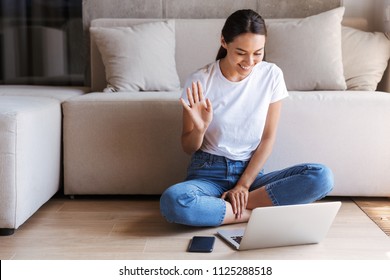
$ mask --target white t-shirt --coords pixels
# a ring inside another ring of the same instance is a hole
[[[274,64],[263,61],[255,66],[250,74],[244,79],[238,82],[234,82],[230,81],[223,76],[219,66],[219,60],[200,69],[194,73],[187,79],[182,96],[188,103],[186,88],[191,87],[192,81],[200,81],[204,91],[204,96],[210,99],[213,107],[213,119],[205,134],[201,150],[212,154],[222,156],[234,160],[249,160],[259,144],[263,133],[269,104],[280,100],[288,96],[288,94],[284,80],[282,71]]]

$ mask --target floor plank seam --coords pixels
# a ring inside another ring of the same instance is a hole
[[[375,212],[371,209],[377,208],[388,208],[386,207],[379,207],[378,205],[372,206],[365,206],[356,199],[353,199],[353,201],[365,215],[381,229],[386,235],[390,237],[390,221],[389,217],[386,217],[381,215],[380,220],[375,219],[375,214],[371,212]],[[381,212],[385,212],[385,211],[381,209],[380,213]],[[371,202],[371,204],[375,204],[375,200],[374,202]],[[390,205],[389,207],[389,211],[390,209]],[[376,203],[379,204],[379,202]]]

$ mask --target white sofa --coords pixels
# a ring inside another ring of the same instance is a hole
[[[62,121],[61,103],[68,98],[83,94],[89,90],[86,88],[68,87],[2,85],[0,89],[0,235],[10,235],[33,214],[59,190],[62,185]]]
[[[265,59],[275,59],[285,73],[290,96],[284,102],[277,140],[273,153],[266,165],[267,171],[301,162],[319,162],[328,165],[335,173],[335,184],[332,196],[390,196],[390,127],[387,123],[390,118],[390,74],[387,70],[378,89],[359,90],[359,80],[365,80],[369,76],[353,72],[363,63],[369,71],[376,57],[371,56],[380,49],[374,44],[374,50],[364,49],[365,56],[361,56],[356,38],[349,32],[367,39],[357,41],[369,43],[368,38],[380,38],[384,44],[388,44],[383,34],[356,31],[342,27],[327,37],[324,29],[314,30],[315,34],[304,38],[308,41],[292,41],[298,46],[311,43],[319,44],[312,55],[331,50],[330,57],[306,57],[299,64],[288,64],[298,57],[297,50],[292,51],[292,44],[280,45],[275,36],[276,32],[285,32],[282,37],[292,38],[301,28],[308,28],[307,32],[313,32],[311,21],[318,17],[302,20],[266,20],[269,29]],[[116,52],[104,53],[106,60],[102,62],[102,53],[109,48],[120,48],[120,41],[108,40],[106,46],[97,46],[95,34],[91,39],[92,93],[69,99],[63,103],[64,125],[64,192],[68,195],[113,194],[161,194],[164,189],[184,178],[189,158],[181,149],[180,143],[181,125],[181,106],[178,102],[181,90],[146,90],[141,91],[121,89],[117,92],[103,91],[114,74],[115,70],[132,71],[120,68],[108,70],[111,55],[120,55]],[[223,19],[175,19],[175,63],[181,87],[191,72],[214,60],[218,48]],[[156,19],[96,19],[91,24],[92,28],[102,27],[106,28],[129,27],[134,33],[134,25],[141,27],[143,23],[161,21]],[[320,72],[328,61],[336,58],[335,51],[341,51],[343,61],[337,61],[343,68],[341,73],[328,68],[310,90],[300,89],[300,82],[310,84],[309,77],[313,69]],[[343,25],[365,30],[366,26],[365,20],[344,18]],[[349,89],[338,89],[323,83],[322,78],[348,84]],[[321,44],[331,37],[336,40],[338,35],[340,43],[332,43],[324,49]],[[279,61],[274,52],[277,47],[282,48],[283,60]],[[388,52],[384,64],[380,77],[388,62]],[[155,43],[155,48],[159,50],[164,46]],[[144,47],[150,51],[145,45],[136,50],[142,52]],[[349,45],[353,46],[346,50],[340,48]],[[145,66],[135,63],[139,70]],[[119,67],[129,67],[133,65],[127,64]],[[167,73],[159,72],[163,78]],[[154,69],[148,69],[151,76]],[[358,61],[353,56],[360,56]]]

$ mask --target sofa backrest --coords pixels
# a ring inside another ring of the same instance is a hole
[[[189,74],[210,62],[214,61],[220,45],[220,40],[221,32],[225,19],[175,19],[176,39],[176,66],[181,85],[183,85]],[[99,51],[91,35],[91,87],[93,91],[101,91],[106,87],[105,70]],[[154,21],[160,21],[163,19],[116,19],[102,18],[91,21],[91,27],[124,27]],[[343,25],[352,27],[366,31],[368,25],[366,19],[356,18],[344,18]],[[377,90],[390,91],[390,72],[388,68]],[[266,19],[267,24],[275,21],[286,20],[284,19]]]

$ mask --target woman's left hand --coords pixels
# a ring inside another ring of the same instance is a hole
[[[232,206],[233,213],[236,215],[236,218],[240,218],[246,208],[248,201],[249,192],[247,188],[241,185],[236,185],[234,188],[222,194],[221,198],[227,201],[229,201]]]

